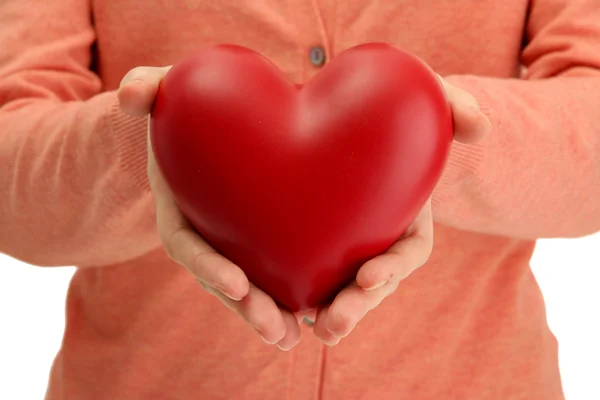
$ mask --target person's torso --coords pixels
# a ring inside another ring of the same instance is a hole
[[[396,399],[557,400],[563,398],[558,368],[556,342],[547,325],[543,300],[529,266],[534,243],[461,232],[437,224],[434,252],[429,262],[400,284],[398,291],[367,316],[349,337],[330,349],[315,339],[306,325],[300,346],[287,354],[262,342],[251,328],[202,289],[186,271],[169,261],[162,249],[122,265],[78,270],[69,290],[65,339],[52,371],[47,399],[144,399],[379,400]],[[126,71],[138,65],[170,65],[201,46],[217,43],[233,43],[247,46],[267,56],[292,79],[300,83],[309,79],[321,69],[311,62],[310,49],[322,46],[328,61],[347,48],[366,42],[389,42],[419,55],[440,74],[474,74],[501,77],[517,77],[528,4],[527,0],[363,0],[209,0],[122,0],[118,1],[92,0],[94,25],[97,33],[96,66],[107,90],[116,88]]]

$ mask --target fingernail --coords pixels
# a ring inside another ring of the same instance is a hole
[[[275,343],[273,342],[268,341],[265,337],[259,334],[260,338],[267,344],[271,345]]]
[[[340,342],[341,339],[340,338],[336,338],[328,341],[323,340],[323,343],[328,346],[331,347],[335,346],[336,345]]]
[[[241,301],[242,299],[243,298],[238,298],[233,296],[233,295],[228,294],[227,292],[221,291],[223,294],[232,300],[237,301]]]
[[[383,286],[389,282],[386,280],[381,280],[383,281],[379,281],[378,283],[371,287],[365,289],[363,290],[369,291],[377,289]]]
[[[243,300],[241,299],[243,298],[239,298],[234,296],[230,294],[225,290],[222,288],[218,286],[215,286],[216,289],[224,295],[232,300],[237,301]]]
[[[282,346],[279,344],[277,344],[277,346],[281,351],[285,351],[286,352],[290,350],[292,348],[287,348]]]

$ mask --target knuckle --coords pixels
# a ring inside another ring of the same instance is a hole
[[[208,293],[214,296],[219,297],[219,292],[215,290],[215,289],[199,278],[196,278],[196,280],[200,287],[206,291]]]
[[[120,85],[122,86],[131,82],[134,81],[142,79],[146,74],[146,67],[136,67],[130,70],[129,70],[123,78]]]
[[[240,308],[240,313],[243,318],[255,328],[262,332],[269,329],[270,325],[267,318],[264,317],[263,313],[258,312],[254,310],[247,306]]]
[[[168,256],[175,262],[181,264],[185,266],[185,260],[182,260],[180,252],[180,238],[185,232],[184,228],[180,227],[170,233],[166,234],[162,238],[163,245]],[[160,227],[159,230],[160,233]]]
[[[371,306],[368,311],[370,311],[374,309],[380,305],[387,297],[394,293],[395,290],[397,286],[397,284],[396,284],[391,287],[384,295],[379,296]]]
[[[251,325],[256,329],[264,334],[270,333],[269,334],[273,333],[273,320],[268,317],[269,312],[261,312],[253,309],[249,307],[244,307],[242,306],[239,311],[239,313],[244,320]],[[243,299],[242,304],[243,306]]]
[[[263,335],[270,335],[271,331],[271,327],[264,318],[262,318],[254,313],[249,312],[248,308],[240,307],[238,313],[246,322]]]
[[[212,276],[208,276],[207,271],[205,267],[206,263],[209,262],[206,258],[206,254],[199,250],[194,250],[196,251],[191,252],[187,260],[184,260],[186,267],[194,272],[195,275],[204,280],[212,284],[214,280]]]
[[[333,318],[331,318],[332,322],[332,328],[337,332],[344,333],[350,331],[353,327],[355,323],[352,317],[349,313],[343,313],[337,312],[339,313],[333,313]]]
[[[378,300],[378,305],[386,298],[393,294],[397,289],[400,283],[400,279],[396,281],[389,284],[387,289],[383,295]]]
[[[343,332],[348,332],[352,330],[356,322],[349,316],[345,316],[341,321],[340,326],[340,330]]]
[[[422,237],[421,240],[421,246],[422,250],[419,252],[419,256],[417,260],[418,266],[419,267],[425,264],[429,259],[433,251],[433,242],[430,238],[426,237]]]
[[[267,324],[262,321],[255,321],[251,316],[246,313],[242,312],[240,312],[240,314],[245,321],[257,330],[263,334],[269,332],[270,328],[268,324]]]
[[[174,250],[170,244],[164,244],[164,248],[167,255],[171,260],[177,263],[179,263],[176,257]]]
[[[212,288],[205,283],[205,282],[198,278],[196,278],[197,283],[206,291],[210,293],[212,290]]]

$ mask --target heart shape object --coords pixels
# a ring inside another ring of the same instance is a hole
[[[431,194],[441,175],[453,138],[453,125],[451,111],[441,84],[432,70],[418,58],[393,46],[381,43],[358,45],[338,55],[304,86],[292,82],[269,60],[252,50],[234,45],[217,45],[204,48],[174,66],[160,84],[150,121],[151,141],[157,163],[180,208],[197,230],[215,249],[242,268],[251,282],[263,290],[282,306],[293,311],[310,309],[326,303],[354,278],[362,263],[386,251],[410,225]]]

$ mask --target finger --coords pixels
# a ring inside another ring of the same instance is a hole
[[[388,279],[379,279],[379,283],[371,289],[365,289],[354,282],[346,287],[337,295],[329,308],[327,318],[324,322],[325,329],[338,338],[346,337],[366,315],[370,311],[380,305],[382,301],[394,292],[398,286],[399,282],[420,266],[411,263],[403,257],[395,255],[386,254],[375,258],[364,265],[361,270],[365,270],[373,275],[384,276]]]
[[[239,300],[248,294],[249,287],[249,281],[242,270],[217,252],[201,238],[180,210],[170,193],[166,183],[157,167],[151,152],[149,152],[149,172],[150,184],[155,197],[157,229],[166,252],[172,260],[183,266],[197,278],[208,285],[218,289],[224,294],[234,300]]]
[[[374,289],[366,290],[354,282],[342,290],[335,298],[329,308],[326,320],[322,322],[326,330],[338,338],[346,337],[366,315],[370,311],[380,305],[383,300],[395,291],[400,281],[405,277],[409,275],[409,272],[400,272],[396,271],[402,261],[394,257],[390,257],[386,256],[380,256],[372,260],[369,265],[365,264],[362,268],[370,267],[374,266],[379,269],[378,273],[385,274],[389,279],[383,280]],[[411,267],[410,270],[417,269]]]
[[[469,107],[460,101],[451,101],[451,105],[453,110],[454,126],[454,139],[458,142],[470,144],[478,142],[485,138],[491,129],[491,122],[483,113],[475,109]]]
[[[289,351],[299,343],[301,338],[301,332],[298,320],[296,318],[293,314],[288,311],[280,309],[286,328],[286,332],[284,338],[280,340],[277,344],[278,348],[284,351]]]
[[[355,282],[347,287],[338,294],[329,308],[325,328],[335,336],[339,338],[347,336],[367,313],[378,306],[383,300],[395,291],[399,283],[427,261],[432,251],[433,233],[430,202],[428,202],[416,219],[407,235],[395,243],[386,253],[371,260],[364,264],[359,271]]]
[[[327,346],[333,346],[339,343],[340,339],[327,330],[326,326],[328,314],[329,307],[324,307],[319,309],[316,315],[315,322],[313,326],[313,332],[317,338],[324,342]]]
[[[368,261],[359,269],[356,279],[358,286],[367,291],[371,291],[380,289],[390,283],[396,283],[407,278],[413,272],[427,261],[431,253],[431,241],[428,237],[419,235],[411,235],[399,241],[390,248],[387,252]]]
[[[190,225],[175,203],[169,199],[163,198],[156,201],[157,205],[156,211],[158,231],[166,251],[170,258],[184,267],[198,279],[206,284],[219,290],[231,299],[239,300],[248,294],[249,283],[243,271],[217,252],[204,241]]]
[[[326,317],[320,321],[315,322],[315,329],[317,329],[317,324],[323,324],[325,329],[337,338],[342,338],[346,336],[353,330],[356,325],[367,313],[371,309],[375,307],[378,300],[380,292],[367,292],[355,283],[351,283],[338,294],[329,308]]]
[[[475,143],[485,138],[491,129],[491,123],[488,117],[481,111],[479,103],[473,95],[462,89],[450,84],[440,77],[440,79],[446,91],[448,100],[452,108],[455,132],[454,139],[459,142],[466,143]]]
[[[133,69],[127,73],[121,82],[117,95],[119,100],[121,109],[126,113],[133,116],[141,117],[150,113],[158,88],[160,82],[171,67],[138,67]]]
[[[248,293],[241,301],[235,301],[225,296],[221,293],[208,286],[203,285],[199,282],[208,292],[214,295],[228,307],[242,317],[246,322],[252,326],[266,343],[273,344],[280,342],[286,337],[287,321],[289,317],[284,318],[284,316],[271,297],[253,285],[250,286]],[[282,344],[294,346],[297,334],[299,339],[299,327],[298,332],[292,331],[287,341]]]
[[[393,245],[383,254],[367,262],[359,269],[356,279],[357,285],[366,290],[376,290],[389,283],[397,283],[410,275],[413,271],[421,266],[428,260],[433,248],[433,229],[431,204],[430,199],[423,208],[405,235]]]

